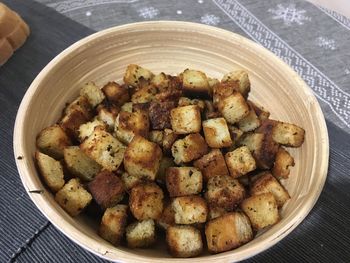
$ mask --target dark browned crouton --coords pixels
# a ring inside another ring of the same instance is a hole
[[[124,196],[125,190],[124,184],[122,180],[117,176],[113,173],[108,171],[102,171],[97,174],[93,181],[88,184],[88,188],[97,204],[98,204],[104,209],[114,206],[120,202]]]
[[[169,129],[164,129],[163,141],[162,144],[163,148],[163,152],[166,154],[171,154],[171,148],[174,142],[175,142],[179,135],[174,132],[173,130]]]
[[[282,178],[286,179],[289,177],[290,171],[290,167],[295,165],[294,160],[294,158],[290,155],[288,151],[281,147],[280,147],[276,155],[275,162],[272,170],[272,174],[276,177],[278,178]]]
[[[172,205],[171,203],[167,203],[169,204],[165,205],[161,216],[160,217],[157,221],[158,225],[165,230],[170,226],[175,225],[175,213],[172,207]]]
[[[132,188],[130,193],[129,202],[129,206],[132,213],[137,220],[156,219],[160,218],[163,210],[163,199],[164,197],[162,189],[154,183],[146,183],[144,184],[139,184]]]
[[[208,249],[210,253],[217,253],[227,251],[238,247],[248,242],[253,239],[253,232],[248,217],[244,213],[236,212],[232,212],[216,218],[206,223],[205,234],[207,241]]]
[[[176,104],[174,101],[166,101],[164,102],[151,102],[149,109],[149,115],[152,128],[153,129],[158,130],[162,130],[166,128],[171,128],[170,115],[171,110],[175,108]]]
[[[130,100],[129,92],[126,86],[124,85],[119,85],[118,83],[114,82],[108,82],[107,84],[103,86],[102,90],[107,98],[108,101],[116,105],[122,106],[120,105],[122,105]]]

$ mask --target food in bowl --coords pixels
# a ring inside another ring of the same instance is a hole
[[[257,232],[277,223],[280,219],[279,211],[291,196],[280,182],[288,178],[294,160],[285,147],[299,147],[303,144],[305,131],[297,125],[269,119],[270,113],[263,107],[249,100],[250,84],[248,73],[243,70],[236,70],[224,75],[221,81],[209,78],[201,71],[187,69],[177,76],[172,76],[162,73],[155,75],[150,71],[137,65],[129,65],[124,76],[124,84],[109,82],[100,89],[92,81],[81,87],[80,96],[66,106],[60,120],[55,124],[42,130],[38,136],[36,158],[42,178],[62,208],[73,217],[95,204],[101,211],[88,216],[98,217],[100,222],[99,235],[116,246],[126,243],[129,248],[144,248],[152,246],[158,238],[157,230],[164,231],[170,254],[176,257],[192,257],[200,255],[206,245],[210,253],[218,253],[234,249],[252,240]]]

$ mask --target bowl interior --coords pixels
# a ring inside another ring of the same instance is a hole
[[[92,80],[101,85],[109,81],[121,81],[126,67],[130,63],[139,64],[157,73],[162,71],[172,74],[177,74],[188,68],[199,69],[211,77],[221,78],[223,74],[236,68],[243,68],[247,70],[252,84],[250,99],[266,107],[271,113],[272,118],[298,124],[306,130],[305,142],[301,148],[289,150],[295,159],[296,166],[291,170],[291,177],[284,183],[292,198],[284,207],[281,213],[282,219],[278,224],[260,234],[251,242],[235,250],[216,255],[203,254],[202,259],[211,260],[236,261],[249,257],[271,246],[289,233],[308,213],[317,199],[325,181],[328,164],[328,138],[324,118],[317,101],[308,87],[289,67],[271,53],[254,43],[238,35],[223,30],[196,24],[181,22],[150,22],[126,25],[102,31],[78,42],[56,57],[40,74],[32,84],[23,100],[17,116],[14,139],[15,156],[25,156],[23,160],[16,160],[24,186],[35,203],[54,225],[74,241],[91,251],[108,259],[119,260],[141,261],[148,257],[161,261],[165,259],[173,261],[167,253],[164,245],[148,250],[131,250],[123,247],[115,248],[97,235],[97,223],[83,216],[72,218],[61,209],[47,190],[40,194],[29,192],[34,190],[45,189],[34,166],[35,138],[40,130],[56,122],[65,104],[77,96],[81,85]]]

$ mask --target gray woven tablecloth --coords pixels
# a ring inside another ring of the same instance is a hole
[[[25,45],[0,69],[0,138],[1,142],[0,163],[0,262],[100,262],[104,261],[77,246],[52,226],[35,207],[25,192],[20,181],[13,158],[12,137],[15,115],[21,99],[31,82],[39,72],[54,56],[77,40],[95,31],[112,26],[139,21],[152,20],[182,20],[203,23],[220,27],[243,35],[259,43],[276,54],[293,67],[313,90],[319,101],[326,116],[330,139],[330,167],[326,184],[319,200],[307,218],[289,236],[267,251],[252,258],[248,262],[350,262],[350,136],[350,21],[337,14],[302,1],[216,0],[181,1],[93,0],[40,0],[36,2],[29,0],[5,0],[4,2],[21,14],[31,27],[32,33]]]

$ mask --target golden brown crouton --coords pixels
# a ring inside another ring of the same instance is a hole
[[[205,105],[204,114],[204,118],[207,119],[217,118],[222,116],[220,112],[218,112],[216,108],[214,108],[213,102],[208,100],[206,100],[204,101]]]
[[[80,183],[79,179],[75,178],[67,182],[63,187],[63,188],[58,191],[55,196],[55,199],[60,206],[67,212],[72,216],[78,215],[84,208],[88,206],[92,199],[92,197],[90,193],[84,189],[83,185]]]
[[[258,117],[261,121],[268,119],[270,115],[270,112],[268,111],[262,106],[256,103],[249,100],[247,101],[251,108],[253,108],[253,109]]]
[[[218,104],[218,109],[221,113],[228,123],[233,124],[239,121],[245,117],[249,114],[249,108],[245,100],[242,95],[238,92],[234,91],[231,95],[227,97],[220,100]]]
[[[118,83],[114,82],[108,82],[107,84],[103,86],[102,90],[105,95],[106,96],[108,101],[116,105],[122,106],[120,105],[122,105],[130,100],[129,92],[126,86],[124,85],[119,85]]]
[[[169,167],[166,171],[166,184],[170,197],[174,197],[187,195],[198,194],[202,191],[202,175],[201,171],[196,168],[192,167]]]
[[[210,253],[217,253],[227,251],[238,247],[248,242],[253,239],[253,232],[248,217],[244,213],[236,212],[232,212],[216,218],[206,223],[205,232],[207,241],[208,249]]]
[[[210,206],[214,206],[221,207],[228,211],[233,211],[240,202],[244,199],[245,195],[245,190],[243,186],[235,179],[230,176],[226,175],[219,175],[210,178],[207,184],[207,190],[205,194],[205,198]]]
[[[42,130],[37,137],[36,144],[40,151],[56,159],[61,159],[63,156],[63,151],[65,147],[71,145],[71,141],[66,134],[62,128],[58,125],[53,125]]]
[[[120,109],[116,106],[112,105],[108,106],[100,105],[102,106],[98,106],[97,109],[98,113],[97,118],[108,126],[108,130],[111,131],[115,130],[114,129],[116,117],[117,117],[120,111]]]
[[[223,155],[219,149],[213,149],[213,150],[199,159],[194,162],[193,165],[202,171],[204,181],[208,181],[210,177],[212,177],[218,175],[229,175],[225,160],[223,156]]]
[[[183,94],[182,85],[182,80],[178,77],[170,76],[168,75],[167,77],[169,81],[168,83],[168,87],[164,88],[157,86],[158,90],[159,88],[159,93],[155,94],[154,100],[160,102],[168,101],[172,101],[177,102],[182,95]]]
[[[223,82],[237,81],[239,86],[239,91],[246,99],[248,96],[248,94],[250,90],[250,81],[248,75],[248,73],[244,70],[235,70],[224,75],[222,81]]]
[[[165,230],[170,226],[175,225],[175,214],[173,210],[172,205],[171,203],[167,203],[169,204],[165,205],[161,216],[157,221],[158,225]]]
[[[290,197],[288,192],[278,181],[278,180],[269,173],[265,173],[264,175],[260,177],[255,181],[254,182],[251,187],[250,190],[251,195],[257,195],[265,193],[272,193],[276,200],[278,207],[281,208],[284,204]]]
[[[230,82],[225,82],[217,83],[217,84],[213,86],[213,103],[217,108],[219,101],[231,95],[235,92],[239,91],[239,86],[238,81],[228,81]]]
[[[304,141],[305,130],[302,128],[296,125],[288,123],[281,122],[277,122],[273,129],[272,133],[272,137],[274,141],[283,145],[287,146],[296,147],[300,147]]]
[[[92,106],[86,96],[79,96],[79,97],[69,104],[67,106],[64,111],[64,115],[68,115],[75,111],[78,111],[82,113],[82,115],[84,115],[87,120],[91,119],[93,116],[93,110]]]
[[[278,178],[282,178],[286,179],[289,177],[290,171],[290,166],[294,166],[295,165],[294,160],[294,158],[290,155],[288,151],[281,147],[280,147],[276,155],[275,162],[273,167],[272,172],[273,175]]]
[[[163,156],[160,162],[160,163],[158,171],[156,178],[157,182],[165,185],[166,181],[166,170],[170,167],[176,166],[173,160],[173,158]]]
[[[110,208],[107,208],[103,215],[100,226],[99,231],[99,235],[104,239],[110,242],[114,245],[118,246],[121,242],[124,235],[128,216],[127,213],[127,209],[128,209],[127,205],[118,205]]]
[[[85,123],[81,125],[80,124],[78,131],[79,133],[78,138],[79,136],[79,141],[83,141],[87,138],[93,133],[95,128],[99,126],[100,127],[103,129],[106,129],[106,126],[104,122],[97,119],[95,119],[93,120]]]
[[[210,90],[208,80],[206,74],[200,71],[186,69],[182,74],[183,87],[185,94],[192,96],[202,96],[206,97],[210,95]]]
[[[175,133],[180,134],[184,134],[200,132],[201,128],[201,117],[199,107],[196,105],[190,105],[188,106],[178,107],[171,110],[171,123],[172,129]]]
[[[167,228],[166,239],[169,251],[172,256],[177,257],[183,258],[194,257],[200,255],[203,249],[203,244],[201,236],[201,232],[193,226],[183,226],[171,226]]]
[[[96,86],[93,82],[88,82],[81,88],[80,93],[81,96],[85,96],[88,100],[92,107],[95,107],[102,102],[105,98],[105,96],[101,89]]]
[[[123,182],[125,187],[128,191],[137,185],[137,184],[145,182],[148,179],[137,176],[130,175],[126,172],[124,172],[121,176],[121,178]]]
[[[97,174],[93,181],[91,181],[88,185],[89,190],[97,204],[101,206],[103,210],[104,209],[114,206],[120,202],[124,198],[125,188],[123,181],[115,174],[111,172],[107,171],[102,171]]]
[[[223,215],[227,213],[228,213],[224,208],[215,206],[209,206],[208,221],[214,219]]]
[[[130,113],[128,112],[120,112],[115,122],[115,134],[118,139],[124,143],[127,144],[131,142],[135,135],[139,135],[147,138],[149,133],[150,124],[149,121],[148,114],[140,111]]]
[[[164,73],[162,72],[158,74],[153,76],[153,78],[151,80],[151,84],[152,84],[160,89],[164,89],[168,87],[169,85],[169,79],[167,75]]]
[[[263,193],[265,194],[254,195],[244,200],[241,205],[242,209],[249,218],[253,228],[256,230],[259,230],[276,223],[279,221],[279,215],[276,201],[274,197],[271,193]]]
[[[133,112],[133,103],[131,102],[126,102],[128,103],[124,103],[121,107],[121,111],[127,112],[131,112],[129,113]]]
[[[233,178],[237,178],[250,172],[256,169],[256,164],[254,159],[248,147],[247,146],[243,146],[239,148],[238,148],[231,152],[226,153],[225,158],[227,166],[230,172],[230,174]]]
[[[134,217],[138,220],[154,219],[158,219],[161,215],[163,210],[163,199],[164,197],[162,189],[154,183],[146,183],[144,184],[139,184],[132,188],[130,193],[129,200],[129,206],[132,213]]]
[[[197,99],[192,99],[185,97],[180,97],[178,103],[178,105],[179,107],[193,105],[197,105],[202,113],[205,108],[205,102],[203,100]]]
[[[79,137],[79,127],[83,124],[89,121],[89,120],[83,112],[77,109],[75,109],[70,111],[60,120],[59,124],[60,126],[69,137],[72,138],[78,139]]]
[[[149,133],[149,139],[150,141],[155,143],[159,145],[160,146],[162,146],[163,142],[164,132],[161,130],[151,130]]]
[[[234,145],[238,144],[237,143],[240,139],[244,132],[238,128],[233,125],[228,125],[228,127],[231,137],[232,140]]]
[[[178,134],[176,134],[173,130],[169,129],[164,129],[163,141],[162,144],[163,148],[163,152],[166,154],[171,154],[171,148],[173,144],[176,140],[178,138]]]
[[[132,103],[148,103],[155,99],[155,95],[159,92],[158,88],[152,85],[143,85],[142,87],[138,89],[132,94],[131,99]]]
[[[123,79],[124,79],[125,84],[135,87],[137,87],[141,78],[148,81],[152,79],[154,75],[152,72],[147,69],[143,68],[140,66],[134,64],[130,64],[127,68]]]
[[[250,105],[249,107],[249,111],[248,115],[239,121],[238,124],[239,129],[243,131],[243,132],[247,132],[252,131],[259,127],[261,123],[260,120],[256,114],[254,110]]]
[[[51,157],[38,151],[37,151],[35,155],[40,173],[46,184],[53,192],[57,192],[59,190],[63,187],[65,182],[64,179],[63,169],[59,161],[57,161]]]
[[[174,101],[165,101],[163,102],[152,102],[150,103],[149,112],[149,116],[152,128],[153,129],[158,130],[162,130],[166,128],[171,128],[171,124],[170,119],[171,119],[170,114],[171,110],[175,108],[176,104]]]
[[[124,160],[124,168],[130,175],[135,176],[146,178],[154,181],[159,168],[160,161],[162,157],[162,152],[159,146],[155,143],[151,142],[140,136],[136,135],[128,146],[125,153]]]
[[[211,119],[204,121],[203,122],[203,129],[205,137],[205,139],[208,145],[213,148],[219,148],[228,147],[232,145],[232,141],[230,135],[226,121],[224,118],[213,118],[215,119]]]
[[[144,248],[152,246],[155,243],[156,239],[155,225],[153,220],[151,219],[147,219],[149,220],[145,220],[133,223],[126,228],[126,236],[127,244],[129,248]]]
[[[206,222],[208,211],[207,203],[202,197],[195,195],[187,196],[177,197],[173,199],[172,206],[173,210],[175,214],[175,224],[189,224],[202,223]]]
[[[91,181],[95,176],[101,169],[101,166],[92,159],[87,156],[79,147],[80,146],[69,146],[71,147],[66,147],[64,150],[64,159],[66,166],[70,173],[71,173],[76,176],[85,181]]]
[[[100,127],[96,127],[93,133],[80,145],[80,149],[91,158],[94,160],[104,168],[110,171],[116,171],[122,162],[123,160],[125,150],[125,146],[110,134],[104,130]]]
[[[208,153],[208,146],[205,141],[203,137],[198,133],[194,133],[196,134],[191,134],[182,139],[180,139],[174,142],[171,149],[172,153],[172,155],[176,164],[185,163],[186,163],[199,158],[205,154]]]

